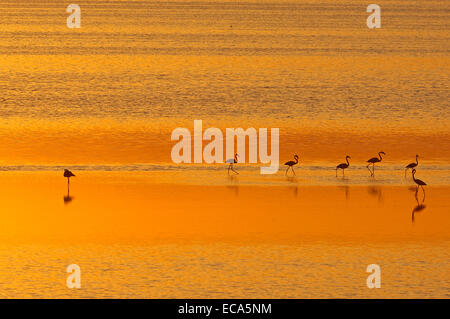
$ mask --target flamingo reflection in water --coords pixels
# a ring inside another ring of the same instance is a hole
[[[418,196],[416,191],[415,195],[415,199],[417,203],[417,205],[413,208],[412,213],[412,223],[416,222],[415,221],[415,214],[423,211],[424,209],[425,211],[426,205],[424,204],[425,198],[424,196],[422,200],[419,204]]]

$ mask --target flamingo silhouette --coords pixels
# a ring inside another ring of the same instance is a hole
[[[374,164],[382,161],[382,157],[381,154],[386,155],[383,151],[382,151],[378,153],[379,158],[375,157],[372,158],[367,161],[369,164],[367,166],[368,170],[371,172],[371,176],[374,176]],[[372,165],[372,171],[369,167],[371,163]]]
[[[405,177],[406,179],[406,174],[408,169],[412,169],[416,167],[417,165],[418,167],[418,159],[419,155],[416,155],[416,162],[414,163],[415,162],[408,164],[405,168]]]
[[[347,155],[346,158],[346,162],[348,163],[342,163],[336,166],[336,176],[337,178],[337,173],[338,169],[342,169],[343,175],[344,177],[345,173],[344,175],[344,170],[350,166],[348,159],[351,159],[351,157]]]
[[[419,188],[420,187],[421,187],[423,191],[424,198],[425,200],[425,192],[423,186],[424,186],[428,185],[423,181],[419,179],[416,179],[415,177],[416,169],[412,169],[412,177],[414,181],[417,185],[416,194],[416,196]]]
[[[70,170],[66,169],[64,171],[64,178],[65,176],[68,180],[68,186],[70,183],[70,177],[73,177],[71,176],[75,177],[75,176]]]
[[[289,166],[288,167],[285,173],[286,176],[290,168],[295,176],[296,175],[294,170],[293,167],[294,165],[298,164],[299,157],[297,156],[299,155],[294,155],[294,157],[295,161],[289,161],[284,164],[285,165]]]
[[[229,163],[228,170],[228,174],[230,174],[230,168],[235,174],[239,174],[238,172],[234,170],[233,165],[233,164],[238,163],[237,159],[239,155],[236,153],[234,157],[235,158],[228,159],[227,158],[226,163]]]

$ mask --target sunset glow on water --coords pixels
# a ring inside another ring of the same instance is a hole
[[[82,1],[82,28],[69,30],[66,25],[66,3],[57,0],[35,1],[0,1],[0,221],[0,298],[450,298],[450,178],[449,35],[449,1],[380,1],[383,16],[381,29],[367,29],[367,2],[346,0],[268,1]],[[227,175],[227,163],[173,163],[171,132],[179,127],[194,131],[194,120],[203,120],[203,130],[214,127],[225,133],[227,128],[279,128],[279,171],[274,175],[260,175],[260,163],[248,164],[248,155],[234,165],[239,175]],[[79,264],[83,274],[82,289],[67,289],[65,271],[68,264]],[[382,269],[382,289],[368,289],[366,266],[378,263]],[[414,162],[419,153],[416,177],[429,184],[418,191],[406,164]],[[382,150],[386,153],[372,178],[365,165]],[[294,153],[300,155],[294,176],[285,176],[285,162],[293,160]],[[351,156],[349,169],[335,173],[336,164],[345,162],[346,154]],[[70,179],[70,189],[62,173],[66,167],[77,175]]]

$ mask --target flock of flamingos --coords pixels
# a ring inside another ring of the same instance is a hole
[[[405,166],[405,178],[408,169],[412,169],[412,177],[414,181],[417,185],[417,191],[421,187],[424,193],[423,185],[424,186],[428,185],[424,181],[415,178],[416,169],[414,168],[418,166],[418,159],[419,155],[416,155],[416,161],[409,164]],[[375,167],[375,163],[378,163],[382,161],[382,155],[387,155],[382,151],[378,152],[378,157],[374,157],[367,160],[367,168],[370,172],[371,176],[374,177]],[[299,163],[299,156],[295,154],[294,159],[283,164],[287,166],[285,173],[286,176],[290,169],[295,176],[294,166]],[[349,159],[352,159],[348,154],[345,159],[347,163],[342,163],[336,166],[336,176],[339,169],[341,169],[343,176],[345,175],[344,171],[350,166]],[[238,163],[238,154],[235,154],[235,157],[226,161],[229,164],[228,169],[228,174],[230,174],[230,170],[236,174],[240,174],[233,168],[233,164]],[[369,167],[372,166],[372,168]]]
[[[416,162],[413,162],[405,166],[405,178],[408,169],[412,169],[412,176],[413,180],[417,185],[416,194],[420,186],[422,189],[423,193],[425,193],[423,186],[427,185],[424,181],[415,178],[416,169],[414,168],[418,166],[418,159],[419,155],[416,155]],[[370,172],[372,177],[374,177],[375,167],[375,163],[378,163],[382,161],[382,155],[387,155],[382,151],[378,152],[378,157],[374,157],[367,160],[367,168]],[[283,164],[287,166],[285,173],[286,176],[290,169],[295,176],[294,166],[299,163],[299,156],[295,154],[294,157],[294,161],[289,161]],[[236,174],[240,174],[234,169],[233,164],[238,163],[238,154],[235,154],[234,158],[226,160],[226,163],[229,164],[228,169],[228,174],[230,174],[230,170]],[[351,157],[347,155],[345,159],[346,159],[346,163],[342,163],[336,166],[336,176],[339,169],[341,169],[344,177],[345,173],[344,172],[350,165],[349,160]],[[70,183],[70,178],[75,176],[70,170],[66,169],[64,171],[64,175],[68,180],[68,186]],[[369,167],[372,166],[372,169]]]

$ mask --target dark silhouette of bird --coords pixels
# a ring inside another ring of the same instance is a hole
[[[417,196],[417,192],[416,191],[415,197],[417,204],[418,205],[414,207],[412,211],[412,223],[414,223],[415,219],[415,214],[423,211],[426,207],[425,203],[424,205],[425,195],[424,198],[423,197],[422,201],[420,204]]]
[[[288,167],[285,173],[286,176],[289,170],[290,168],[295,176],[295,172],[293,168],[294,165],[298,164],[299,157],[298,156],[298,155],[294,155],[294,157],[295,161],[289,161],[283,164],[285,165],[289,166]]]
[[[423,204],[419,204],[413,209],[412,214],[412,221],[414,224],[415,218],[415,214],[420,212],[424,210],[426,207],[427,206]]]
[[[343,175],[344,177],[345,173],[344,175],[344,170],[350,166],[348,159],[351,159],[351,157],[347,155],[346,158],[346,163],[342,163],[336,166],[336,176],[337,178],[337,173],[338,169],[342,169]]]
[[[240,156],[236,153],[234,157],[235,158],[228,159],[227,158],[226,163],[229,163],[228,170],[228,174],[230,174],[230,168],[235,174],[239,174],[238,172],[234,170],[233,165],[233,164],[238,163],[238,156]]]
[[[415,177],[416,169],[412,169],[412,177],[415,183],[417,184],[417,188],[416,193],[416,195],[419,188],[420,187],[422,188],[424,196],[425,196],[425,192],[423,186],[424,186],[428,185],[423,181],[419,179],[416,179]]]
[[[416,155],[416,162],[414,163],[415,162],[408,164],[405,168],[405,177],[406,179],[406,174],[408,169],[412,169],[416,167],[417,165],[418,167],[418,159],[419,155]]]
[[[378,201],[381,202],[383,201],[383,192],[381,187],[372,185],[370,186],[368,186],[367,190],[369,195],[374,196],[372,197],[377,197]]]
[[[382,151],[378,153],[379,158],[375,157],[372,158],[367,161],[369,164],[367,166],[368,170],[371,172],[371,176],[374,176],[374,164],[382,161],[382,157],[381,154],[386,155],[383,151]],[[372,171],[369,167],[371,163],[372,165]]]
[[[74,175],[70,170],[66,169],[64,171],[64,178],[65,176],[68,180],[68,186],[70,183],[70,177],[75,177],[75,173]]]

